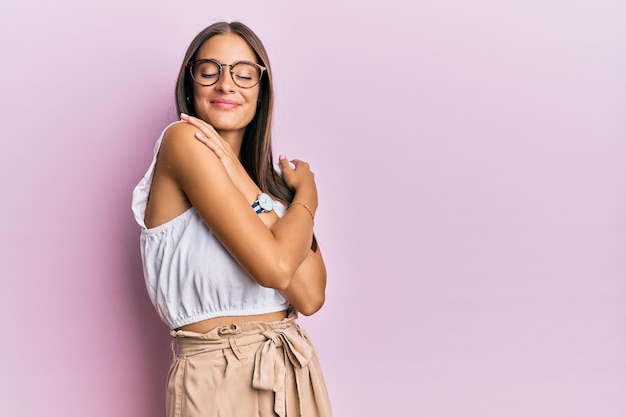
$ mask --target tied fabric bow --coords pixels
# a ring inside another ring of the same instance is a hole
[[[296,375],[296,382],[298,386],[301,371],[309,362],[313,354],[313,348],[307,339],[296,326],[291,326],[285,329],[275,329],[262,333],[267,339],[255,355],[255,362],[252,385],[257,390],[272,390],[275,394],[275,400],[274,411],[281,417],[285,416],[285,391],[286,357],[294,368]],[[284,356],[276,348],[280,346],[284,347]]]

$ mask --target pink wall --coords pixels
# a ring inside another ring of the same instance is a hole
[[[174,116],[171,98],[174,80],[186,45],[201,28],[218,19],[245,21],[263,37],[272,58],[277,86],[276,151],[311,161],[319,182],[321,206],[315,226],[330,270],[327,305],[318,315],[301,320],[313,336],[326,372],[337,416],[502,417],[626,416],[626,76],[626,3],[616,0],[503,2],[498,0],[409,2],[318,1],[314,3],[245,1],[231,2],[7,0],[0,7],[2,138],[0,142],[1,219],[0,228],[0,313],[4,337],[1,349],[0,407],[4,416],[162,416],[163,387],[169,360],[167,328],[157,320],[144,292],[138,250],[138,231],[129,209],[131,189],[147,167],[154,139]]]

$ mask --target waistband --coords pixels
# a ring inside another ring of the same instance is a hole
[[[285,318],[277,321],[268,322],[264,321],[245,321],[217,327],[206,333],[199,333],[191,331],[179,330],[171,330],[169,334],[179,342],[188,339],[200,340],[208,342],[220,340],[225,337],[229,337],[234,335],[239,336],[247,334],[261,333],[271,328],[279,328],[284,327],[289,323],[294,322],[297,317],[297,311],[290,307]]]

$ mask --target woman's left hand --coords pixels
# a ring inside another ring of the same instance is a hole
[[[258,195],[261,191],[245,169],[227,141],[223,139],[213,126],[206,122],[198,118],[182,113],[180,119],[195,127],[200,130],[195,135],[196,139],[213,151],[223,165],[228,176],[237,189],[251,205],[257,199]],[[259,216],[266,226],[270,227],[275,223],[278,218],[274,211]]]
[[[198,118],[182,113],[180,119],[198,128],[201,131],[196,133],[195,137],[213,151],[222,163],[230,178],[242,193],[245,191],[241,186],[243,182],[247,182],[249,178],[238,157],[234,153],[229,143],[222,138],[213,126]]]

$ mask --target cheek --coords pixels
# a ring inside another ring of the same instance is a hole
[[[255,101],[254,104],[250,106],[250,111],[247,115],[246,119],[244,123],[247,125],[251,123],[255,116],[258,109],[257,103]]]
[[[258,104],[255,100],[251,105],[250,108],[252,116],[253,117],[258,109]]]
[[[251,103],[254,103],[254,107],[257,108],[260,103],[261,97],[260,92],[257,88],[256,94],[251,95],[250,100]]]
[[[254,118],[254,114],[255,115],[259,105],[258,100],[259,98],[258,91],[257,94],[251,94],[247,99],[248,104],[249,102],[249,112],[248,117],[249,115],[249,121],[250,121]]]

